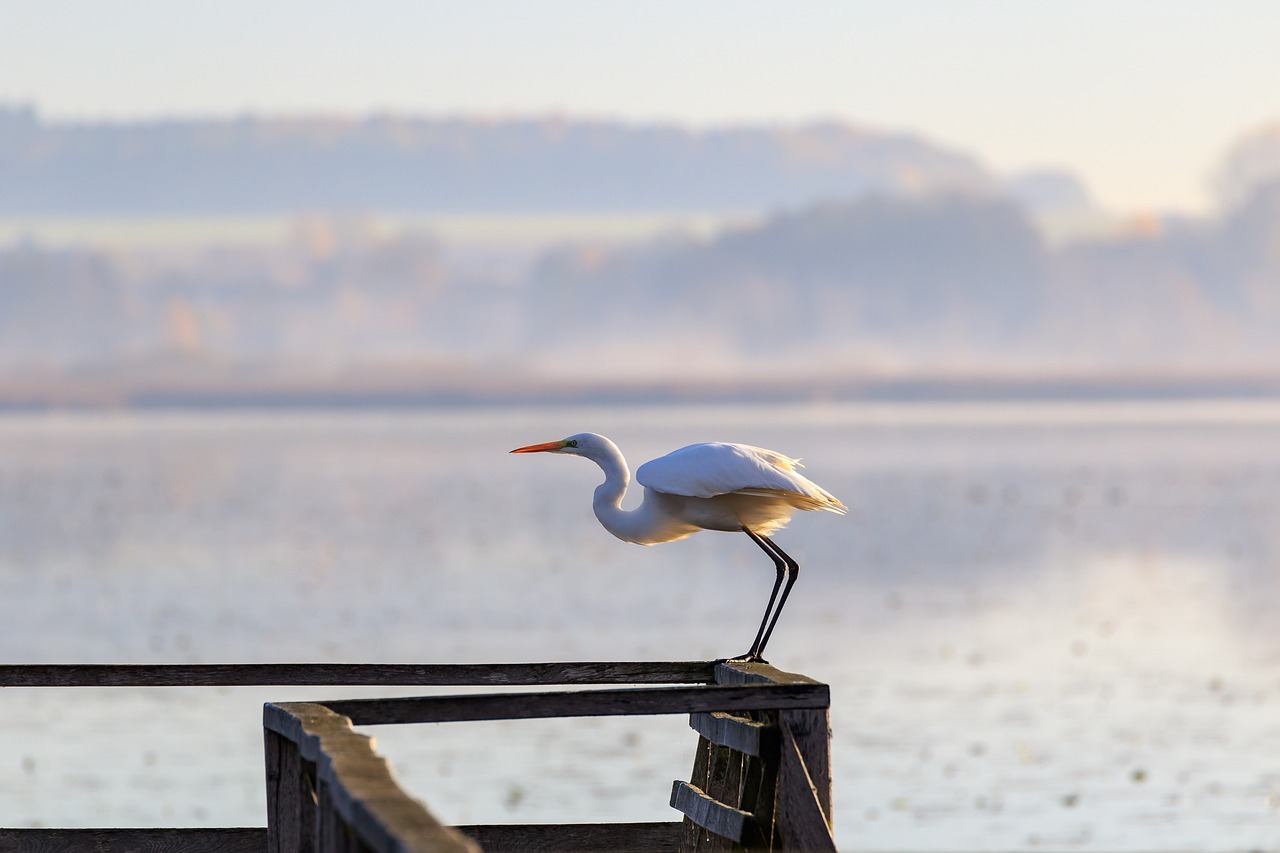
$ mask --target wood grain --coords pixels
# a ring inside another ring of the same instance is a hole
[[[701,684],[713,681],[715,664],[710,662],[573,662],[561,663],[461,664],[351,664],[315,663],[253,664],[148,664],[144,665],[64,664],[0,664],[0,687],[82,687],[327,685],[358,686],[478,686],[628,684]]]
[[[807,770],[800,746],[784,721],[782,729],[781,758],[778,779],[778,790],[775,817],[775,836],[784,850],[820,853],[837,853],[828,814],[820,804],[818,791]]]
[[[690,714],[690,727],[712,742],[751,756],[758,757],[770,747],[770,738],[776,739],[777,733],[776,726],[771,726],[742,717],[720,712],[704,712]]]
[[[803,761],[807,775],[815,789],[820,807],[830,822],[832,806],[831,743],[830,715],[828,709],[787,709],[778,711],[779,727],[785,738],[790,738]]]
[[[475,843],[435,820],[421,803],[405,794],[395,781],[385,760],[374,752],[371,739],[353,730],[349,719],[315,703],[268,704],[264,709],[264,727],[296,744],[302,761],[314,762],[317,790],[316,835],[320,849],[356,849],[356,838],[360,848],[379,853],[480,853]]]
[[[367,725],[586,716],[643,715],[786,708],[824,708],[830,705],[828,685],[814,684],[764,684],[731,687],[718,685],[491,694],[326,701],[320,703],[337,713],[351,718],[356,725]]]
[[[486,853],[558,853],[572,851],[587,853],[676,853],[680,848],[682,823],[673,822],[592,824],[496,825],[455,826],[456,830],[476,841]]]
[[[0,829],[0,851],[7,853],[264,853],[267,849],[267,832],[265,828],[157,829]]]
[[[705,736],[700,736],[696,747],[693,767],[690,778],[691,785],[705,791],[709,782],[711,756],[714,746]],[[699,849],[707,831],[686,816],[682,823],[682,832],[681,849],[682,853],[690,853]]]
[[[684,814],[697,825],[717,835],[736,843],[742,843],[755,832],[755,816],[741,810],[729,807],[709,796],[699,788],[688,783],[678,781],[673,784],[670,805]]]
[[[714,746],[712,750],[708,787],[703,789],[705,794],[714,801],[735,811],[746,811],[741,809],[741,791],[742,765],[746,757],[740,753],[723,746]],[[754,815],[751,820],[744,823],[739,835],[720,838],[720,843],[704,843],[702,847],[709,850],[732,850],[735,844],[747,844],[758,835]]]
[[[757,819],[757,824],[762,834],[754,842],[765,849],[771,849],[773,844],[773,829],[777,790],[780,738],[777,726],[777,715],[783,712],[762,712],[757,715],[768,724],[773,735],[769,738],[762,756],[758,758],[750,757],[746,759],[744,770],[742,809],[753,813]]]
[[[765,663],[751,663],[739,661],[717,662],[714,672],[714,683],[725,685],[771,684],[810,685],[818,685],[823,683],[804,675],[784,671]]]
[[[264,759],[266,775],[266,791],[269,853],[288,853],[292,851],[310,849],[314,842],[315,817],[314,764],[302,760],[296,743],[271,730],[264,730]]]

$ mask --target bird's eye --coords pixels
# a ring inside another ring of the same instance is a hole
[[[566,440],[565,446],[572,448],[578,448],[578,440]]]

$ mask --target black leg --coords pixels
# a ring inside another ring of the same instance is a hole
[[[798,578],[799,572],[799,567],[797,562],[771,540],[764,538],[776,556],[782,559],[786,564],[789,570],[786,583],[769,626],[756,650],[756,657],[763,660],[762,655],[769,640],[791,590]]]
[[[794,578],[788,578],[788,569],[794,571],[798,570],[796,563],[770,540],[754,532],[744,525],[742,529],[774,562],[777,572],[776,579],[755,640],[747,654],[731,659],[738,660],[763,662],[762,652],[778,616],[775,612],[772,624],[769,617],[778,598],[779,590],[783,588],[784,579],[787,581],[781,601],[785,602],[786,596],[794,582]],[[781,602],[778,609],[780,613]]]

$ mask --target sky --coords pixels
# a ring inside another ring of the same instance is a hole
[[[1042,0],[765,3],[748,0],[619,3],[579,0],[429,2],[425,0],[220,0],[216,3],[176,3],[151,0],[0,0],[0,101],[33,103],[47,120],[127,119],[200,115],[396,112],[496,116],[547,114],[705,125],[835,119],[875,129],[912,133],[969,152],[1000,173],[1062,167],[1078,175],[1103,204],[1119,212],[1204,211],[1212,206],[1211,176],[1233,139],[1280,116],[1280,4],[1271,0]]]

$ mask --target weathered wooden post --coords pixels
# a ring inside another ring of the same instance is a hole
[[[420,802],[401,791],[386,761],[374,752],[372,739],[353,730],[350,718],[318,703],[282,703],[265,705],[263,719],[265,730],[279,739],[267,738],[268,850],[277,853],[480,853],[477,844],[435,819]]]
[[[835,851],[830,819],[831,801],[829,701],[826,686],[806,677],[783,672],[765,664],[733,662],[717,665],[714,679],[718,685],[751,685],[792,686],[817,692],[823,701],[732,713],[693,713],[689,725],[701,734],[690,782],[674,782],[671,805],[686,815],[680,849],[684,853],[740,850]]]
[[[314,764],[303,761],[297,742],[271,729],[264,727],[264,747],[267,787],[267,833],[269,853],[287,853],[315,850],[316,797]]]
[[[830,728],[829,709],[793,709],[779,711],[780,754],[778,768],[777,799],[774,818],[775,836],[784,849],[809,851],[826,850],[835,851],[831,813]]]

